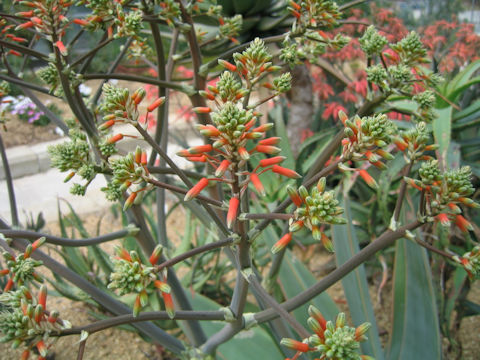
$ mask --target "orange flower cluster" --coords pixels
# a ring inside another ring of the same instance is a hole
[[[345,160],[362,161],[367,161],[372,165],[382,170],[387,167],[381,160],[392,160],[394,156],[384,149],[391,141],[395,128],[392,122],[384,114],[361,118],[357,116],[350,121],[344,112],[340,112],[339,116],[345,127],[345,137],[342,141],[343,148],[342,155]],[[356,171],[370,187],[377,188],[377,183],[365,169],[350,168],[342,164],[338,167],[345,171]]]
[[[301,176],[294,171],[279,165],[286,158],[276,155],[282,150],[276,146],[281,139],[277,137],[266,137],[266,132],[273,127],[273,123],[257,124],[259,114],[252,110],[259,104],[248,106],[247,101],[242,101],[251,93],[254,86],[263,86],[273,90],[274,94],[259,103],[267,101],[280,93],[287,91],[290,87],[290,74],[284,74],[270,82],[264,80],[265,75],[277,69],[270,61],[272,57],[268,53],[264,44],[261,40],[255,39],[243,53],[237,53],[233,55],[235,64],[219,59],[219,63],[228,71],[223,72],[215,86],[210,86],[204,91],[200,92],[203,97],[215,103],[216,111],[208,106],[193,108],[197,114],[210,114],[213,124],[198,125],[197,128],[201,134],[209,138],[208,144],[193,147],[179,151],[177,155],[183,157],[192,162],[201,162],[211,165],[215,170],[215,177],[203,178],[186,193],[185,200],[189,200],[195,197],[213,181],[222,182],[232,186],[232,197],[229,202],[229,209],[227,217],[228,226],[231,226],[239,211],[239,199],[250,182],[260,194],[264,195],[264,188],[258,176],[268,171],[282,175],[289,178],[297,178]],[[243,167],[252,157],[260,154],[273,155],[259,161],[252,171],[244,171]],[[238,174],[247,178],[239,184],[239,189],[234,189],[233,184]],[[227,177],[229,171],[232,175]]]
[[[115,248],[117,256],[112,259],[114,263],[114,270],[111,274],[109,288],[119,289],[121,295],[131,293],[137,293],[134,303],[133,310],[133,315],[137,316],[142,308],[147,306],[149,297],[148,293],[152,288],[160,290],[164,302],[166,311],[170,318],[174,317],[175,313],[173,302],[170,292],[170,286],[166,283],[164,275],[156,274],[154,268],[161,256],[163,248],[159,244],[153,251],[149,259],[150,266],[143,264],[138,254],[134,251],[129,252],[120,246]]]
[[[26,19],[27,21],[17,26],[16,30],[31,28],[40,33],[46,35],[50,38],[54,45],[60,52],[65,57],[68,53],[67,49],[61,40],[64,35],[67,28],[71,23],[65,15],[69,7],[74,5],[74,1],[68,0],[55,0],[51,1],[43,0],[38,0],[34,1],[17,1],[22,5],[32,10],[17,13],[16,15]]]
[[[372,360],[370,356],[360,355],[357,352],[360,346],[360,342],[367,340],[366,333],[372,326],[368,323],[364,323],[356,328],[350,327],[346,325],[344,313],[339,313],[335,321],[326,321],[318,309],[313,306],[309,306],[308,312],[310,316],[307,321],[314,334],[301,342],[290,338],[283,338],[280,343],[286,347],[297,351],[294,357],[286,360],[296,360],[302,353],[311,352],[319,352],[320,356],[317,360],[352,360],[356,359],[367,360]]]

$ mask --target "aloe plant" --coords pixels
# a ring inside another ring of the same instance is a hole
[[[288,106],[277,103],[263,121],[258,107],[282,96],[291,89],[292,74],[281,69],[282,61],[292,66],[306,59],[334,72],[334,67],[317,57],[327,49],[341,50],[350,40],[335,31],[342,22],[342,11],[359,1],[340,6],[325,0],[290,1],[286,9],[291,26],[286,34],[264,40],[257,38],[212,59],[207,47],[234,41],[241,31],[237,17],[226,18],[215,2],[185,3],[179,0],[130,2],[81,1],[90,12],[85,18],[74,18],[66,11],[74,4],[63,0],[37,0],[18,4],[21,10],[16,16],[2,15],[0,46],[6,71],[0,79],[66,100],[76,118],[66,123],[71,141],[49,148],[53,166],[65,173],[74,194],[83,196],[98,175],[106,178],[105,196],[117,204],[116,212],[121,214],[122,230],[107,234],[89,234],[71,206],[71,216],[59,216],[62,235],[54,236],[20,229],[11,177],[1,141],[0,148],[9,186],[13,225],[0,221],[5,262],[0,274],[8,279],[0,299],[7,309],[1,313],[3,339],[23,348],[23,359],[36,349],[43,358],[57,336],[80,335],[78,358],[82,358],[90,334],[115,326],[127,326],[182,359],[269,357],[345,359],[439,357],[441,352],[440,324],[427,249],[457,271],[453,288],[454,299],[462,299],[462,281],[479,276],[478,246],[459,250],[452,224],[468,238],[474,235],[467,210],[480,206],[474,201],[471,168],[443,168],[449,140],[439,136],[437,117],[448,113],[436,111],[434,90],[442,86],[441,78],[424,66],[429,59],[417,33],[411,32],[395,43],[370,26],[358,41],[366,62],[366,96],[351,104],[348,113],[335,106],[327,110],[340,120],[305,144],[296,163],[287,134]],[[375,255],[393,261],[393,319],[388,346],[382,348],[367,286],[368,261]],[[41,281],[36,268],[42,264],[54,273],[51,284],[60,295],[94,304],[114,315],[97,314],[98,322],[74,328],[47,305],[46,285],[37,292],[32,284]],[[180,91],[189,98],[198,122],[195,127],[204,144],[186,145],[173,158],[168,151],[170,91]],[[335,253],[336,269],[319,279],[297,256],[296,242]],[[167,235],[166,191],[174,193],[188,220],[181,243],[175,247]],[[49,61],[40,72],[43,85],[31,84],[20,77],[9,57],[21,55]],[[96,48],[76,57],[71,55],[75,42],[65,42],[66,31],[77,31],[76,38],[101,30],[106,34]],[[97,73],[89,65],[98,52],[114,47],[116,41],[124,46],[107,73]],[[156,73],[150,77],[117,73],[116,67],[127,55],[152,67]],[[31,29],[45,40],[53,51],[49,58],[29,47],[18,31]],[[111,78],[148,83],[158,87],[158,97],[149,100],[144,89],[131,90],[105,82]],[[325,291],[339,281],[343,283],[352,324]],[[411,106],[412,124],[394,123],[384,112],[404,106]],[[86,79],[102,79],[101,85],[87,103],[79,93],[79,85]],[[202,16],[219,26],[208,44],[196,30]],[[172,79],[173,68],[189,62],[193,79]],[[141,140],[136,150],[123,153],[117,145],[129,136]],[[42,251],[46,244],[61,245],[62,264]],[[151,134],[140,120],[156,113],[157,129]],[[106,254],[98,244],[119,239],[115,254]],[[441,310],[450,315],[456,304],[450,298]],[[70,239],[66,224],[72,224],[80,239]],[[278,42],[280,54],[271,53],[270,42]],[[448,88],[449,106],[459,93]],[[194,165],[187,169],[180,165],[180,157]],[[9,90],[5,82],[1,85],[2,98]],[[437,242],[424,235],[440,234]],[[14,20],[22,20],[16,27],[8,25]],[[250,3],[232,2],[237,8]],[[462,89],[469,80],[458,80]],[[464,302],[473,311],[476,305]]]

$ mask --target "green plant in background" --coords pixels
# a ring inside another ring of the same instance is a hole
[[[298,163],[294,161],[285,126],[290,112],[280,96],[290,90],[295,77],[281,69],[282,61],[292,66],[305,60],[336,73],[323,57],[329,50],[341,51],[353,40],[335,31],[343,21],[343,10],[355,5],[322,0],[290,1],[281,19],[288,19],[292,26],[286,33],[266,40],[280,44],[275,52],[259,37],[209,61],[204,60],[214,49],[241,38],[243,22],[233,12],[226,17],[216,2],[149,1],[121,2],[111,9],[105,1],[82,1],[90,14],[76,19],[69,10],[73,3],[63,0],[42,0],[17,4],[22,23],[10,27],[11,16],[4,16],[0,45],[6,70],[0,78],[17,85],[37,101],[30,88],[64,99],[76,118],[67,124],[71,141],[50,148],[53,166],[68,174],[65,181],[81,178],[70,190],[84,196],[97,176],[105,176],[108,183],[103,190],[122,219],[123,229],[109,234],[91,236],[73,210],[69,217],[60,216],[61,237],[20,229],[14,197],[10,195],[12,227],[2,220],[0,245],[8,251],[6,267],[0,274],[8,278],[3,295],[5,341],[14,340],[14,346],[23,346],[25,358],[35,346],[43,358],[46,354],[45,341],[58,336],[81,334],[78,359],[82,358],[89,334],[120,324],[170,351],[176,358],[197,359],[226,358],[230,359],[261,358],[387,359],[438,358],[442,355],[440,331],[450,337],[449,315],[465,297],[465,290],[478,274],[478,246],[468,210],[477,208],[470,166],[456,168],[447,164],[451,126],[439,121],[451,109],[463,90],[476,82],[474,63],[455,82],[455,87],[427,68],[428,54],[417,33],[412,32],[393,42],[370,26],[357,41],[366,63],[365,96],[352,99],[348,113],[338,107],[330,111],[341,121],[310,139],[300,149]],[[50,283],[59,294],[97,307],[98,322],[72,328],[52,313],[46,314],[46,288],[41,286],[38,303],[24,286],[39,280],[33,268],[42,264],[53,271]],[[377,253],[380,262],[393,261],[393,320],[388,345],[382,348],[367,282],[368,259]],[[197,129],[204,140],[203,145],[187,146],[173,157],[168,154],[170,90],[180,91],[189,97],[198,119]],[[335,251],[336,270],[318,280],[291,250],[293,243],[316,244],[319,239],[328,251]],[[166,232],[167,220],[165,190],[175,195],[186,214],[186,229],[180,244],[174,247]],[[10,57],[18,55],[49,60],[42,77],[49,89],[28,83],[16,74]],[[67,42],[65,36],[77,26],[83,28],[73,36],[78,39],[96,30],[105,32],[97,46],[81,55],[74,56],[75,41]],[[148,77],[118,73],[118,64],[129,55],[155,69],[155,75]],[[455,272],[454,297],[448,298],[433,285],[442,262]],[[16,35],[16,30],[34,30],[45,38],[53,52],[48,59]],[[122,43],[121,52],[106,72],[93,72],[94,59],[101,51],[115,46],[114,40]],[[348,327],[345,316],[324,291],[341,280],[353,325]],[[148,101],[143,87],[134,91],[104,83],[112,78],[158,85],[158,98]],[[187,58],[193,72],[193,81],[171,82],[172,71]],[[215,36],[204,41],[194,21],[204,18],[215,24]],[[42,241],[58,246],[64,265],[37,249]],[[81,95],[80,86],[87,79],[102,79],[102,83],[88,99]],[[138,120],[145,114],[158,117],[155,132],[150,134]],[[134,152],[124,153],[117,146],[128,136],[140,140]],[[411,115],[410,122],[393,121],[387,115],[391,110]],[[120,243],[112,257],[98,245],[119,239]],[[259,107],[275,98],[277,102],[264,120]],[[26,306],[13,310],[11,299],[20,297]],[[194,170],[181,168],[180,157],[194,164]],[[246,16],[266,5],[260,1]],[[465,117],[476,113],[477,108],[467,108]],[[253,337],[235,336],[245,330]],[[394,258],[386,250],[395,245]],[[25,252],[14,257],[12,248]],[[219,78],[208,83],[210,73]],[[75,229],[69,238],[68,225]]]

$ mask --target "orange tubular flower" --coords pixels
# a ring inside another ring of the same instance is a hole
[[[150,255],[149,262],[153,265],[155,265],[158,261],[162,253],[163,249],[164,248],[160,245],[159,245],[155,247],[155,248],[152,252],[151,257]]]
[[[112,144],[117,142],[123,139],[124,135],[122,134],[117,134],[113,136],[108,139],[107,142],[108,144]]]
[[[456,215],[455,222],[455,224],[462,232],[467,233],[473,230],[473,226],[461,215]]]
[[[10,270],[8,269],[4,269],[0,270],[0,276],[4,276],[8,274],[9,274]]]
[[[213,149],[212,145],[210,144],[206,144],[208,145],[201,145],[192,147],[188,149],[188,152],[191,154],[198,154],[212,151]]]
[[[62,41],[57,41],[55,44],[55,46],[59,49],[60,53],[64,56],[67,56],[68,52],[66,47],[65,46]]]
[[[257,191],[263,196],[265,196],[265,190],[263,185],[260,180],[258,175],[254,173],[251,173],[250,176],[250,180]]]
[[[210,107],[196,107],[192,109],[193,111],[194,112],[198,114],[205,113],[210,113],[212,111]]]
[[[42,357],[46,357],[48,351],[46,346],[43,340],[40,340],[36,345],[37,348],[39,352]]]
[[[132,192],[127,199],[124,204],[123,211],[124,209],[124,211],[131,207],[137,196],[137,192]]]
[[[155,288],[156,288],[165,293],[170,293],[171,289],[169,285],[165,282],[159,280],[155,280],[153,284],[154,284]]]
[[[163,292],[162,291],[162,295],[165,305],[165,309],[168,315],[171,319],[173,319],[175,315],[175,311],[172,297],[170,294]]]
[[[223,176],[226,171],[230,165],[231,163],[230,161],[225,159],[225,160],[222,161],[216,170],[215,175],[216,177],[220,177]]]
[[[255,148],[256,151],[261,153],[265,153],[271,155],[273,155],[278,153],[282,150],[278,148],[279,147],[264,145],[257,145]]]
[[[229,207],[227,215],[227,225],[230,229],[232,225],[232,224],[236,218],[240,201],[239,201],[238,197],[232,197],[229,202]]]
[[[184,201],[188,201],[195,197],[209,184],[209,180],[206,178],[202,178],[198,183],[189,190],[185,196]]]
[[[238,71],[237,70],[237,67],[234,65],[224,60],[220,59],[219,58],[218,63],[224,67],[228,70],[234,72]]]
[[[287,187],[287,192],[293,203],[298,207],[302,205],[303,201],[296,189],[290,186]]]
[[[362,178],[371,188],[376,189],[378,188],[378,185],[371,175],[365,170],[363,169],[359,170],[358,169],[359,174]]]
[[[239,147],[238,149],[238,153],[240,157],[244,160],[248,160],[250,157],[250,156],[247,150],[243,147]]]
[[[259,141],[258,144],[261,145],[276,145],[281,140],[280,137],[271,137]]]
[[[280,165],[275,165],[272,167],[272,171],[281,175],[291,178],[299,178],[301,177],[298,173],[293,170],[279,166]]]
[[[156,108],[164,104],[165,100],[165,97],[161,97],[156,100],[150,105],[147,107],[147,111],[150,112],[154,111]]]
[[[307,352],[311,350],[308,344],[295,340],[287,338],[283,338],[280,343],[288,348],[301,352]]]
[[[283,249],[291,242],[292,238],[292,233],[290,232],[288,232],[280,239],[275,243],[271,250],[272,253],[275,254],[282,250]]]
[[[42,285],[40,289],[39,295],[38,298],[38,304],[42,305],[44,309],[46,308],[47,290],[46,286],[44,285]]]
[[[81,26],[86,26],[90,23],[85,20],[81,19],[74,19],[73,22],[74,23]]]
[[[10,279],[8,280],[6,285],[4,289],[4,292],[7,292],[11,290],[14,284],[14,282],[12,278],[8,278]]]
[[[269,158],[260,160],[259,165],[261,167],[267,167],[269,166],[278,164],[284,161],[286,158],[282,156],[277,156],[275,157]]]

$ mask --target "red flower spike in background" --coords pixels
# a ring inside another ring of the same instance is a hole
[[[275,254],[282,250],[291,242],[292,238],[292,233],[290,232],[288,232],[280,239],[274,244],[271,250],[272,253]]]

